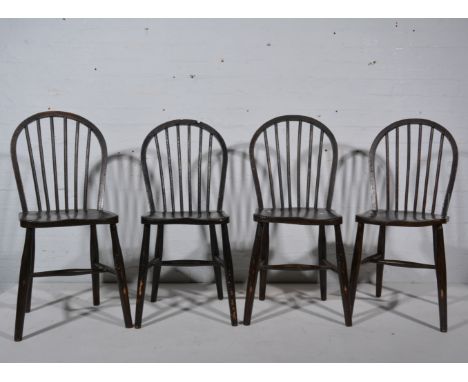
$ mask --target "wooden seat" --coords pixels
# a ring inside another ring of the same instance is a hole
[[[435,269],[438,293],[440,331],[447,332],[447,283],[443,226],[448,220],[447,212],[455,180],[458,162],[458,151],[456,143],[450,132],[438,123],[424,119],[405,119],[393,123],[382,130],[373,141],[369,154],[369,167],[372,202],[372,210],[356,215],[357,229],[350,279],[350,298],[352,311],[354,306],[360,267],[364,263],[376,264],[376,296],[380,298],[382,290],[384,265],[425,269]],[[432,227],[434,258],[434,264],[418,263],[410,261],[389,259],[385,258],[386,232],[388,226],[409,227]],[[379,225],[377,252],[362,259],[363,237],[365,224]],[[384,164],[378,165],[378,155],[382,155]],[[381,174],[382,184],[377,184],[377,174]],[[444,190],[445,196],[438,197],[439,190]],[[442,179],[445,169],[448,176]],[[444,153],[444,146],[450,154]],[[379,208],[379,203],[384,208]]]
[[[200,225],[221,224],[229,222],[229,216],[222,211],[203,211],[199,212],[195,211],[169,212],[156,212],[149,212],[141,217],[142,224],[177,224]]]
[[[11,142],[11,157],[22,210],[19,216],[20,226],[26,229],[25,241],[20,269],[14,338],[16,342],[22,340],[25,314],[31,310],[31,298],[34,277],[71,276],[90,274],[92,282],[93,305],[98,306],[100,302],[99,275],[103,272],[113,273],[117,279],[125,327],[129,328],[133,327],[124,264],[117,229],[118,215],[103,210],[103,199],[107,162],[107,148],[103,135],[95,125],[83,117],[70,113],[58,111],[49,111],[36,114],[24,120],[15,130]],[[90,268],[49,270],[40,272],[34,272],[35,258],[35,228],[78,226],[88,225],[90,229]],[[98,224],[105,224],[109,226],[113,252],[114,268],[100,263],[97,233]],[[97,147],[99,162],[98,182],[97,193],[91,192],[89,171],[91,147]],[[34,188],[34,198],[24,191],[24,175],[31,174]],[[18,152],[27,151],[29,160],[18,162]],[[96,209],[89,209],[91,194],[95,194]],[[31,172],[22,170],[28,161]],[[80,135],[86,139],[80,145]],[[36,205],[32,212],[28,206]],[[23,150],[18,149],[23,142]],[[80,146],[86,149],[80,152]]]
[[[221,267],[225,270],[231,325],[237,326],[237,310],[236,306],[234,277],[228,230],[229,217],[222,211],[227,165],[227,149],[223,139],[216,130],[204,123],[193,120],[173,120],[156,127],[146,137],[141,148],[141,162],[150,210],[151,211],[141,217],[141,221],[144,226],[139,269],[135,322],[135,328],[141,328],[148,270],[153,267],[153,279],[151,295],[151,302],[156,302],[162,266],[212,266],[219,300],[223,299]],[[163,260],[164,227],[168,224],[208,225],[212,260],[195,259]],[[156,243],[154,257],[150,262],[149,257],[150,229],[152,225],[157,225]],[[223,258],[220,258],[216,229],[217,224],[221,226]],[[211,210],[210,203],[213,197],[217,195],[216,210]],[[148,153],[148,148],[153,142],[157,156]],[[159,175],[153,177],[149,174],[152,168],[156,168]],[[213,145],[217,151],[215,157],[220,160],[213,161]],[[148,163],[151,158],[157,162],[150,167]],[[216,175],[217,182],[213,181],[212,172]],[[207,149],[203,151],[204,143]]]
[[[418,212],[377,210],[378,211],[370,210],[363,213],[356,215],[356,222],[360,222],[370,224],[388,226],[399,226],[418,227],[429,226],[437,224],[444,224],[448,222],[448,217],[431,213],[422,213]]]
[[[334,211],[323,208],[287,208],[283,209],[277,208],[267,208],[265,209],[257,209],[254,215],[254,221],[268,223],[266,222],[275,223],[295,224],[308,225],[327,225],[342,224],[342,217]]]
[[[40,211],[29,211],[20,213],[19,218],[21,227],[28,228],[37,228],[56,227],[75,226],[97,224],[114,224],[118,223],[118,215],[114,213],[102,210],[89,209],[87,210],[78,210]]]
[[[260,275],[259,300],[264,300],[266,294],[267,274],[268,270],[309,271],[319,271],[321,300],[326,300],[327,290],[327,271],[332,270],[338,273],[343,309],[345,325],[352,326],[351,313],[348,294],[349,289],[344,248],[341,232],[342,217],[331,209],[336,174],[338,150],[336,141],[332,133],[324,124],[310,117],[294,115],[276,117],[263,124],[254,134],[250,143],[250,160],[258,204],[258,208],[253,217],[257,225],[250,263],[244,314],[244,325],[250,325],[258,275]],[[317,264],[269,264],[269,232],[271,223],[306,225],[318,225],[318,255]],[[333,225],[335,235],[336,253],[336,265],[327,260],[325,226]],[[327,189],[322,185],[327,178]]]

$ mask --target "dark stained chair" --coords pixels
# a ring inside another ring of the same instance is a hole
[[[22,340],[25,313],[30,312],[33,277],[92,275],[93,305],[100,305],[99,282],[99,272],[109,272],[115,274],[117,278],[125,324],[127,328],[132,327],[132,321],[124,265],[116,225],[118,221],[118,215],[103,210],[103,195],[104,191],[107,159],[107,150],[104,138],[95,125],[81,116],[56,110],[36,114],[26,119],[16,129],[11,140],[11,155],[22,211],[19,215],[20,225],[26,229],[26,238],[21,263],[18,292],[16,319],[14,339],[18,342]],[[35,230],[40,228],[79,226],[90,226],[90,251],[91,269],[67,269],[39,272],[34,272],[35,252]],[[101,169],[96,209],[88,208],[90,196],[88,192],[88,182],[91,141],[97,141],[100,153]],[[115,269],[100,263],[96,227],[99,223],[109,225],[112,241]],[[29,162],[34,189],[35,196],[28,195],[24,187],[26,174],[24,163],[18,160],[17,147],[22,143],[27,149]],[[80,156],[80,134],[86,137],[86,152]],[[32,203],[28,205],[29,196],[35,200],[37,210],[31,210]],[[59,152],[55,146],[63,144],[63,152]],[[69,165],[69,157],[73,154],[73,161]],[[71,172],[73,179],[68,181]],[[69,193],[74,197],[69,199]]]
[[[257,226],[250,264],[243,324],[250,325],[258,272],[260,275],[260,286],[259,295],[261,301],[265,299],[267,270],[319,270],[321,299],[326,301],[327,287],[326,271],[331,269],[338,273],[346,326],[351,326],[351,314],[348,295],[348,282],[345,256],[340,227],[343,218],[331,209],[337,164],[338,149],[336,141],[332,133],[324,124],[310,117],[291,115],[274,118],[262,125],[255,133],[250,144],[250,159],[258,203],[258,209],[253,216]],[[269,264],[269,227],[271,223],[319,226],[318,245],[318,264]],[[335,232],[337,265],[327,260],[325,226],[333,226]],[[257,162],[266,163],[268,170],[268,180],[261,184],[257,170]],[[321,184],[326,191],[323,196],[320,192]],[[265,199],[271,207],[265,206]],[[323,184],[328,177],[328,184]],[[268,142],[272,142],[273,150]]]
[[[447,213],[455,179],[458,161],[458,151],[456,143],[450,132],[436,122],[423,119],[405,119],[391,124],[379,133],[372,144],[369,157],[370,173],[370,184],[372,196],[372,210],[356,215],[358,226],[351,272],[350,285],[351,306],[353,310],[360,265],[366,263],[376,264],[376,296],[381,297],[384,265],[413,268],[435,269],[437,281],[439,306],[440,328],[442,332],[447,332],[447,286],[443,226],[448,220]],[[434,256],[435,264],[426,264],[385,258],[385,246],[386,230],[388,226],[407,227],[432,227]],[[377,253],[362,259],[364,224],[379,225],[379,232]],[[374,163],[380,149],[385,160],[385,183],[384,192],[379,193],[380,188],[376,184],[377,169]],[[445,196],[438,197],[439,191],[445,192]],[[451,153],[448,157],[444,151],[444,147]]]
[[[141,162],[149,203],[150,211],[140,218],[144,228],[138,278],[135,327],[140,329],[141,325],[148,268],[154,267],[151,301],[155,302],[157,298],[161,267],[166,266],[192,267],[205,266],[213,267],[217,289],[218,299],[223,300],[221,267],[224,268],[227,287],[231,321],[233,326],[237,325],[234,277],[228,231],[229,216],[222,211],[228,155],[225,142],[219,133],[205,123],[186,119],[169,121],[153,129],[144,140],[141,152]],[[164,227],[169,224],[209,226],[212,260],[163,260],[163,249]],[[154,258],[149,262],[150,225],[157,225],[157,232]],[[221,226],[223,249],[223,259],[220,258],[216,230],[217,224]],[[219,184],[213,184],[211,173],[219,169]],[[217,151],[214,158],[222,157],[220,163],[212,163],[213,145]],[[155,146],[155,153],[148,150],[150,144]],[[212,210],[212,203],[214,198],[216,202]],[[192,174],[192,163],[195,169]]]

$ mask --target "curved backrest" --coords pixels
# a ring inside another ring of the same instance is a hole
[[[446,216],[454,184],[458,162],[458,151],[456,143],[450,132],[436,122],[424,119],[405,119],[393,123],[379,133],[372,144],[369,157],[371,190],[372,194],[372,208],[377,211],[379,198],[376,186],[376,178],[375,157],[378,150],[382,150],[382,157],[385,157],[385,195],[380,197],[385,198],[386,210],[436,213],[438,203],[441,204],[441,215]],[[445,197],[438,199],[438,192],[445,192]],[[448,148],[451,156],[444,155],[444,148]],[[448,175],[446,181],[442,180],[443,175]],[[444,141],[448,141],[448,145],[444,145]],[[445,169],[449,170],[444,174]]]
[[[329,129],[322,123],[310,117],[295,115],[288,115],[275,118],[265,123],[256,131],[251,140],[250,147],[250,159],[259,208],[264,208],[264,198],[262,192],[262,187],[257,170],[257,160],[265,160],[268,168],[268,185],[263,185],[263,189],[270,189],[265,194],[270,200],[272,208],[290,208],[294,207],[317,208],[324,205],[327,209],[331,208],[336,173],[338,150],[335,138]],[[322,201],[320,201],[320,187],[327,190]],[[323,178],[328,178],[328,185],[323,185]],[[257,140],[262,136],[263,144]],[[257,151],[264,150],[261,156]]]
[[[88,209],[89,165],[92,141],[97,140],[100,153],[101,166],[97,199],[97,209],[101,210],[103,206],[103,195],[105,184],[107,157],[107,147],[103,136],[96,126],[86,119],[78,115],[66,112],[56,111],[48,111],[33,115],[21,122],[14,132],[11,142],[11,157],[22,209],[24,213],[29,210],[27,192],[24,187],[25,174],[20,165],[18,147],[21,143],[28,155],[28,160],[34,186],[36,206],[38,211],[49,211]],[[80,135],[85,141],[85,145],[80,143]]]
[[[217,131],[205,123],[187,119],[180,119],[167,122],[160,125],[151,131],[144,140],[141,151],[141,162],[151,213],[157,210],[170,211],[210,211],[211,195],[217,197],[216,211],[222,210],[228,156],[225,142]],[[149,154],[147,149],[153,141],[156,152],[154,159],[154,166],[148,167]],[[218,189],[212,183],[212,172],[215,164],[220,173]],[[219,150],[222,154],[221,163],[212,163],[213,150]],[[153,177],[154,183],[150,179],[150,170],[160,174]]]

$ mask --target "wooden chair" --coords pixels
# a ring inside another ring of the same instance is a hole
[[[144,228],[139,269],[135,326],[140,329],[142,317],[148,268],[154,267],[151,301],[155,302],[157,298],[161,267],[166,266],[192,267],[205,266],[213,266],[218,298],[223,299],[222,281],[220,267],[224,268],[226,280],[231,320],[233,326],[237,325],[234,277],[228,231],[229,216],[222,211],[228,157],[225,142],[219,133],[207,124],[193,120],[184,119],[167,122],[157,127],[148,134],[143,143],[141,153],[141,161],[150,209],[141,219]],[[209,226],[212,260],[163,260],[163,249],[164,227],[169,224],[175,224]],[[212,184],[212,167],[213,145],[216,145],[222,156],[219,170],[220,176],[218,185]],[[157,225],[157,233],[154,259],[149,262],[150,225]],[[224,259],[220,259],[216,231],[216,224],[221,226]],[[153,141],[155,145],[156,155],[152,155],[156,163],[151,168],[148,164],[149,157],[148,148]],[[158,182],[151,182],[151,175],[153,168],[159,175]],[[216,210],[211,210],[211,200],[213,195],[217,197]],[[196,165],[196,174],[192,174],[192,164]],[[196,153],[192,162],[192,147]],[[202,166],[207,168],[203,174]],[[207,145],[207,152],[202,148]]]
[[[379,133],[372,144],[369,157],[370,173],[370,184],[372,196],[372,210],[356,215],[358,226],[351,272],[350,288],[351,304],[353,309],[355,298],[360,264],[369,263],[376,264],[376,296],[381,297],[384,265],[413,268],[435,269],[437,279],[440,322],[440,331],[447,332],[447,286],[443,226],[448,220],[447,213],[455,179],[458,161],[458,150],[454,138],[444,127],[432,121],[423,119],[405,119],[391,124]],[[435,264],[426,264],[385,258],[385,246],[386,230],[387,226],[410,227],[432,227]],[[365,224],[379,225],[379,233],[377,253],[361,260],[364,228]],[[379,148],[383,150],[385,159],[385,195],[379,195],[376,183],[376,154]],[[448,141],[451,157],[443,165],[444,140]],[[440,180],[445,168],[449,169],[445,187]],[[432,158],[434,153],[433,142],[438,142],[437,157]],[[384,199],[385,209],[378,208],[380,199]],[[438,192],[445,190],[445,198],[438,198]],[[401,166],[404,174],[400,177]],[[427,148],[423,147],[427,141]]]
[[[115,274],[117,278],[125,324],[127,328],[132,327],[132,321],[123,259],[116,226],[118,219],[117,214],[103,210],[103,196],[105,185],[107,158],[107,150],[104,138],[96,126],[81,116],[55,110],[36,114],[26,119],[16,129],[11,140],[11,155],[22,211],[19,215],[20,226],[26,229],[26,236],[20,270],[14,340],[22,341],[25,313],[30,312],[33,277],[92,275],[93,305],[100,305],[99,282],[99,272],[109,272]],[[38,272],[34,272],[35,252],[35,230],[40,228],[79,226],[90,225],[90,251],[91,269],[67,269]],[[90,195],[88,191],[90,148],[93,140],[97,140],[100,151],[101,167],[96,209],[88,208]],[[32,210],[28,207],[26,191],[24,187],[24,173],[21,169],[23,163],[18,160],[17,147],[24,135],[27,148],[34,189],[37,210]],[[96,227],[99,223],[109,225],[112,239],[113,254],[115,269],[100,263]],[[80,137],[80,127],[86,138],[86,151],[84,156],[79,157]],[[48,180],[53,180],[53,193],[49,194]],[[63,143],[63,154],[56,150],[56,144]],[[74,149],[73,163],[69,166],[68,159]],[[73,172],[73,183],[69,185],[69,172]],[[68,144],[73,144],[75,148],[68,151]],[[45,143],[50,144],[50,151],[45,149]],[[58,168],[63,159],[62,173]],[[79,175],[80,162],[84,171]],[[69,193],[73,194],[73,199],[69,200]],[[48,165],[51,160],[52,170]],[[60,134],[60,142],[56,137]]]
[[[315,119],[303,116],[291,115],[274,118],[262,125],[255,133],[250,144],[250,159],[258,203],[258,208],[254,215],[257,226],[250,264],[244,315],[244,325],[250,325],[258,272],[260,272],[260,301],[265,299],[267,270],[319,270],[320,280],[321,299],[326,301],[327,285],[326,272],[331,269],[338,273],[346,326],[351,326],[351,314],[348,295],[348,282],[345,256],[340,227],[343,218],[331,209],[337,164],[338,149],[336,141],[330,130],[323,124]],[[269,223],[308,225],[319,226],[318,245],[319,257],[318,264],[269,264]],[[327,260],[325,226],[333,226],[335,230],[337,266]],[[258,151],[264,149],[262,157],[266,160],[268,171],[268,182],[262,186],[260,182],[257,170]],[[328,177],[329,181],[326,193],[322,196],[319,191],[322,178],[326,177],[323,158],[324,153],[330,157],[325,159],[330,163]],[[272,207],[265,207],[264,199],[268,199]],[[271,151],[269,142],[273,139],[275,149]],[[328,146],[324,146],[324,138],[328,142]],[[296,166],[290,164],[296,158]],[[263,145],[259,141],[260,137]]]

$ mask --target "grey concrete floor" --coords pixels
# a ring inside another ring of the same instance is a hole
[[[456,284],[449,285],[449,332],[444,334],[438,331],[438,314],[435,284],[387,284],[380,300],[374,297],[374,285],[360,284],[355,307],[354,327],[344,327],[341,302],[336,285],[330,285],[328,301],[322,302],[319,298],[318,286],[314,284],[268,284],[266,301],[255,300],[251,326],[230,327],[227,300],[217,301],[214,285],[200,284],[162,284],[160,290],[160,300],[154,304],[145,302],[143,327],[138,330],[124,328],[116,285],[107,283],[102,286],[101,307],[92,307],[90,286],[79,283],[46,283],[39,280],[34,287],[32,312],[26,315],[24,340],[18,344],[13,341],[16,295],[16,286],[1,286],[0,291],[0,362],[139,362],[343,362],[407,362],[468,361],[468,285]],[[238,285],[238,313],[242,320],[244,300],[244,285]],[[135,301],[132,293],[132,315]]]

